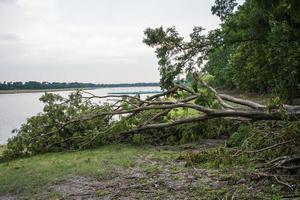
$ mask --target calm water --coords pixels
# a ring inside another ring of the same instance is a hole
[[[15,135],[11,130],[19,128],[21,124],[26,122],[26,119],[42,111],[44,105],[38,99],[45,93],[21,93],[19,94],[0,94],[0,144],[6,144],[7,139]],[[161,89],[158,87],[130,87],[126,88],[105,88],[90,90],[86,90],[96,95],[105,95],[109,92],[113,92],[142,91],[158,91]],[[59,94],[65,97],[73,91],[64,91],[62,92],[53,92]],[[152,95],[151,93],[146,95],[141,95],[141,98],[145,98],[147,96]]]

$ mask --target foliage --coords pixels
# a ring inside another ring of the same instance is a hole
[[[252,126],[251,134],[248,138],[244,140],[243,144],[241,145],[244,150],[257,150],[269,147],[276,144],[284,142],[293,141],[285,145],[280,146],[277,148],[270,149],[269,151],[263,151],[260,156],[266,159],[272,159],[281,156],[286,155],[299,154],[300,152],[299,146],[300,142],[300,123],[296,121],[297,122],[258,122]]]
[[[221,146],[221,147],[212,148],[197,152],[193,152],[193,151],[189,152],[182,157],[183,159],[187,161],[188,165],[200,165],[204,167],[211,168],[225,168],[230,166],[232,167],[236,167],[248,161],[247,157],[241,157],[235,158],[231,156],[235,153],[231,150],[227,148]]]
[[[126,142],[136,144],[181,144],[198,141],[202,138],[217,138],[223,135],[227,135],[237,127],[235,122],[223,119],[216,119],[205,122],[194,123],[161,129],[144,130],[143,132],[137,132],[123,140],[119,140],[122,132],[135,128],[148,123],[162,123],[188,117],[192,115],[199,115],[199,112],[186,108],[175,109],[167,114],[152,120],[152,117],[165,110],[148,110],[139,112],[132,116],[123,115],[118,118],[108,115],[102,116],[98,113],[111,112],[116,108],[113,105],[105,103],[100,105],[92,103],[90,99],[84,97],[82,92],[78,91],[65,98],[57,94],[47,93],[40,98],[44,105],[43,112],[28,119],[26,123],[22,125],[17,135],[8,141],[7,148],[3,154],[2,160],[8,160],[20,157],[33,155],[41,153],[57,151],[74,150],[94,147],[99,145],[122,142]],[[207,89],[199,87],[199,96],[194,103],[213,108],[218,108],[219,104],[214,95]],[[129,110],[135,108],[129,101],[124,101],[121,105],[121,110]],[[178,94],[176,98],[182,99],[187,95],[183,92]],[[210,80],[212,76],[206,76],[205,79]]]
[[[234,45],[233,45],[229,47],[228,46],[224,46],[210,50],[209,55],[208,53],[209,59],[205,65],[205,70],[211,74],[215,77],[213,81],[212,80],[212,84],[218,87],[227,88],[231,89],[235,88],[235,85],[232,78],[233,76],[233,71],[229,61],[231,53],[233,50],[232,49]]]
[[[221,146],[212,148],[189,151],[185,154],[182,155],[178,158],[185,160],[188,165],[199,166],[210,169],[212,168],[224,170],[223,174],[229,172],[235,169],[243,169],[237,171],[247,173],[247,177],[253,180],[260,180],[261,178],[254,178],[255,176],[263,174],[268,177],[270,182],[266,182],[264,181],[265,185],[271,184],[275,187],[274,181],[277,185],[277,191],[286,191],[287,186],[289,189],[289,193],[297,196],[299,193],[299,181],[297,173],[299,173],[300,137],[300,125],[299,121],[291,122],[269,122],[258,122],[251,124],[245,124],[239,127],[237,131],[232,136],[226,146]],[[246,181],[246,179],[237,178],[236,181],[241,180]],[[236,148],[228,148],[228,146],[234,147]],[[284,164],[287,166],[282,166]]]
[[[224,45],[213,47],[208,57],[209,62],[206,66],[206,70],[217,78],[216,84],[221,85],[225,82],[233,84],[234,87],[247,91],[264,92],[272,92],[280,95],[283,99],[292,101],[297,95],[300,73],[299,69],[300,63],[299,50],[299,39],[300,31],[299,26],[300,22],[299,9],[299,2],[281,0],[275,1],[255,0],[247,0],[237,11],[223,22],[221,29]],[[222,58],[227,58],[224,60],[219,60]],[[228,71],[222,74],[226,70]]]
[[[253,133],[253,129],[251,125],[247,124],[239,126],[236,132],[233,133],[230,137],[230,138],[227,143],[227,146],[232,147],[237,147],[242,146],[245,140],[250,137]]]
[[[236,0],[215,0],[215,5],[211,7],[212,14],[214,14],[218,16],[222,21],[229,17],[231,15],[232,15],[234,9],[238,4],[237,5]]]
[[[203,122],[193,123],[186,125],[177,126],[172,128],[169,128],[164,131],[161,131],[161,133],[169,136],[165,139],[167,140],[160,139],[161,144],[182,144],[194,142],[200,142],[202,138],[209,139],[216,139],[222,137],[227,137],[230,132],[235,130],[237,128],[237,124],[234,122],[229,120],[221,119],[215,119],[209,121]]]
[[[253,124],[248,123],[240,125],[236,131],[230,137],[227,143],[227,146],[222,146],[215,148],[198,151],[191,151],[181,157],[191,165],[198,165],[217,168],[244,166],[259,166],[258,161],[264,160],[263,161],[267,162],[280,157],[290,155],[299,155],[300,151],[299,145],[300,143],[300,122],[257,122]],[[235,147],[233,148],[227,148],[229,147]],[[278,169],[276,173],[279,173]]]
[[[95,105],[90,101],[81,98],[81,92],[77,92],[70,95],[68,99],[65,99],[57,94],[47,93],[40,98],[40,99],[45,105],[42,113],[39,114],[28,119],[26,123],[22,125],[17,135],[8,141],[7,145],[7,149],[4,153],[4,157],[11,158],[18,157],[52,151],[56,151],[77,149],[107,143],[108,137],[105,133],[105,131],[111,123],[110,119],[98,117],[91,120],[82,120],[76,123],[68,123],[68,122],[82,117],[86,115],[91,115],[101,111],[111,111],[110,107],[105,105],[101,106]],[[100,135],[101,133],[101,137],[97,137]]]
[[[205,58],[205,52],[208,50],[205,44],[207,40],[204,34],[202,33],[204,29],[201,27],[195,27],[190,35],[190,41],[186,42],[183,39],[176,30],[175,27],[165,29],[162,27],[153,29],[149,28],[144,31],[145,37],[143,41],[147,45],[156,49],[155,51],[159,60],[158,63],[161,67],[159,68],[161,77],[160,84],[163,89],[168,89],[172,87],[175,79],[179,77],[179,75],[199,69]]]

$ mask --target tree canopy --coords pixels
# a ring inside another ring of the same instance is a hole
[[[214,85],[235,88],[245,91],[250,91],[263,93],[267,92],[277,94],[284,100],[292,101],[299,94],[300,70],[300,2],[293,0],[246,0],[244,4],[237,7],[237,3],[233,0],[216,0],[215,4],[212,8],[212,13],[220,17],[221,21],[220,28],[204,33],[204,28],[199,26],[194,28],[188,39],[181,37],[175,27],[167,28],[149,28],[145,30],[145,34],[144,43],[156,49],[161,77],[161,86],[166,89],[173,86],[175,80],[190,72],[197,72],[208,73],[215,76]]]

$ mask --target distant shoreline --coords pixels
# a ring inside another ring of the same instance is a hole
[[[160,87],[158,86],[153,86],[150,85],[146,86],[125,86],[117,87],[119,86],[113,87],[100,87],[76,88],[69,88],[51,89],[23,89],[5,90],[0,90],[0,95],[3,94],[11,94],[28,93],[34,93],[51,92],[69,91],[82,90],[92,90],[96,89],[113,88],[121,88],[138,87]]]
[[[7,90],[0,90],[0,94],[10,94],[27,93],[36,93],[47,92],[51,92],[68,91],[74,91],[80,89],[85,90],[89,90],[96,89],[98,88],[63,88],[61,89],[23,89]]]

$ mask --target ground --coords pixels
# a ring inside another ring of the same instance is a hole
[[[186,161],[182,159],[188,152],[195,151],[200,151],[222,145],[224,141],[220,140],[206,140],[202,144],[178,146],[164,146],[160,147],[142,146],[114,145],[106,146],[93,150],[88,150],[75,152],[55,153],[51,153],[35,156],[6,163],[0,164],[0,199],[7,199],[11,200],[18,199],[280,199],[279,187],[268,182],[264,181],[259,184],[251,180],[238,168],[216,168],[210,167],[189,165]]]

